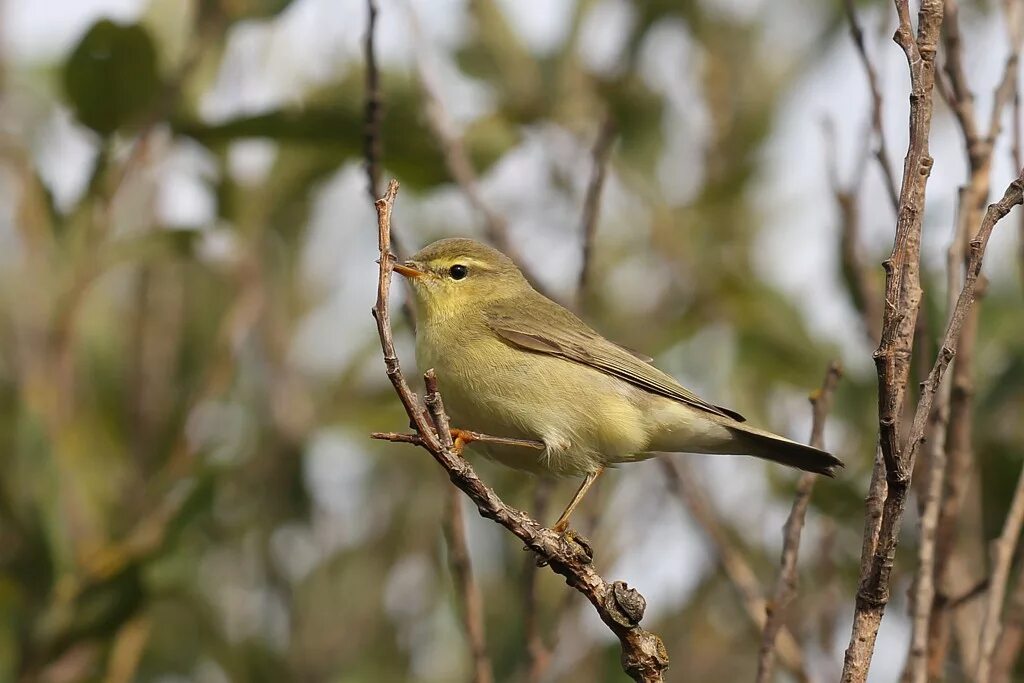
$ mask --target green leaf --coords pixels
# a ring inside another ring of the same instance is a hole
[[[92,26],[72,52],[65,65],[63,75],[64,87],[71,106],[82,123],[105,136],[126,125],[139,121],[155,102],[161,87],[154,44],[145,28],[138,24],[120,25],[107,20],[101,20]]]

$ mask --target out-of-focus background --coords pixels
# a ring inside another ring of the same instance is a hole
[[[376,230],[363,159],[365,3],[361,0],[4,0],[0,5],[0,682],[466,681],[472,666],[442,529],[450,483],[424,450],[369,440],[371,430],[402,430],[407,422],[385,377],[370,311],[375,289]],[[450,176],[429,111],[444,120],[479,174],[479,194],[539,281],[611,338],[646,353],[696,391],[794,439],[808,438],[808,398],[834,357],[846,366],[825,442],[848,466],[838,479],[818,483],[802,545],[799,593],[787,622],[815,676],[834,680],[849,631],[861,543],[863,505],[876,439],[873,345],[841,265],[840,191],[854,190],[860,252],[874,279],[891,244],[895,216],[872,152],[869,93],[841,3],[813,0],[645,1],[381,0],[376,44],[383,102],[383,177],[401,180],[394,232],[407,252],[445,235],[487,236],[485,217]],[[738,554],[765,595],[773,584],[796,474],[751,459],[676,457],[716,524],[692,516],[693,498],[677,495],[657,461],[626,467],[606,476],[578,514],[603,574],[635,585],[649,600],[645,625],[663,636],[673,662],[668,681],[751,680],[760,636],[721,553]],[[582,598],[546,569],[527,581],[530,561],[515,539],[464,506],[471,564],[483,598],[487,649],[497,681],[618,681],[618,646]],[[985,540],[997,536],[1022,459],[1024,341],[1016,218],[1000,225],[990,247],[976,370],[977,495],[964,512],[983,577]],[[956,187],[966,177],[962,144],[948,109],[937,99],[925,233],[927,326],[933,335],[943,322],[945,250],[952,235]],[[882,85],[889,160],[898,178],[905,149],[908,81],[890,3],[862,1],[857,8]],[[961,10],[967,71],[981,112],[987,112],[1008,46],[997,2],[965,2]],[[915,545],[916,513],[910,510],[872,675],[877,682],[899,677],[909,637],[906,596]],[[584,196],[594,165],[591,149],[609,115],[617,124],[593,246],[591,286],[578,295]],[[482,476],[510,503],[538,512],[537,479],[474,459]],[[999,193],[1012,176],[1008,137],[996,147],[992,186]],[[398,314],[396,335],[408,376],[416,378],[409,326]],[[563,481],[546,491],[549,522],[578,482]]]

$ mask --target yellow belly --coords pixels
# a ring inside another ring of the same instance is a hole
[[[649,395],[629,384],[588,367],[556,357],[514,349],[494,337],[479,336],[471,343],[445,348],[422,329],[417,337],[417,358],[421,371],[433,367],[438,375],[442,395],[454,426],[495,435],[544,441],[545,451],[526,448],[485,446],[480,450],[505,465],[528,471],[561,475],[581,475],[611,464],[631,460],[648,448],[647,420],[640,407]]]

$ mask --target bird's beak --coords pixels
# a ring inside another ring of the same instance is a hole
[[[426,275],[424,271],[420,270],[413,266],[418,265],[411,261],[407,261],[404,263],[395,263],[393,266],[393,270],[403,276],[409,278],[417,278]]]

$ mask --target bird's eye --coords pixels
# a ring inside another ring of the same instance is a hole
[[[468,275],[468,270],[467,266],[461,264],[457,264],[450,267],[449,272],[450,277],[455,280],[460,280],[464,278]]]

